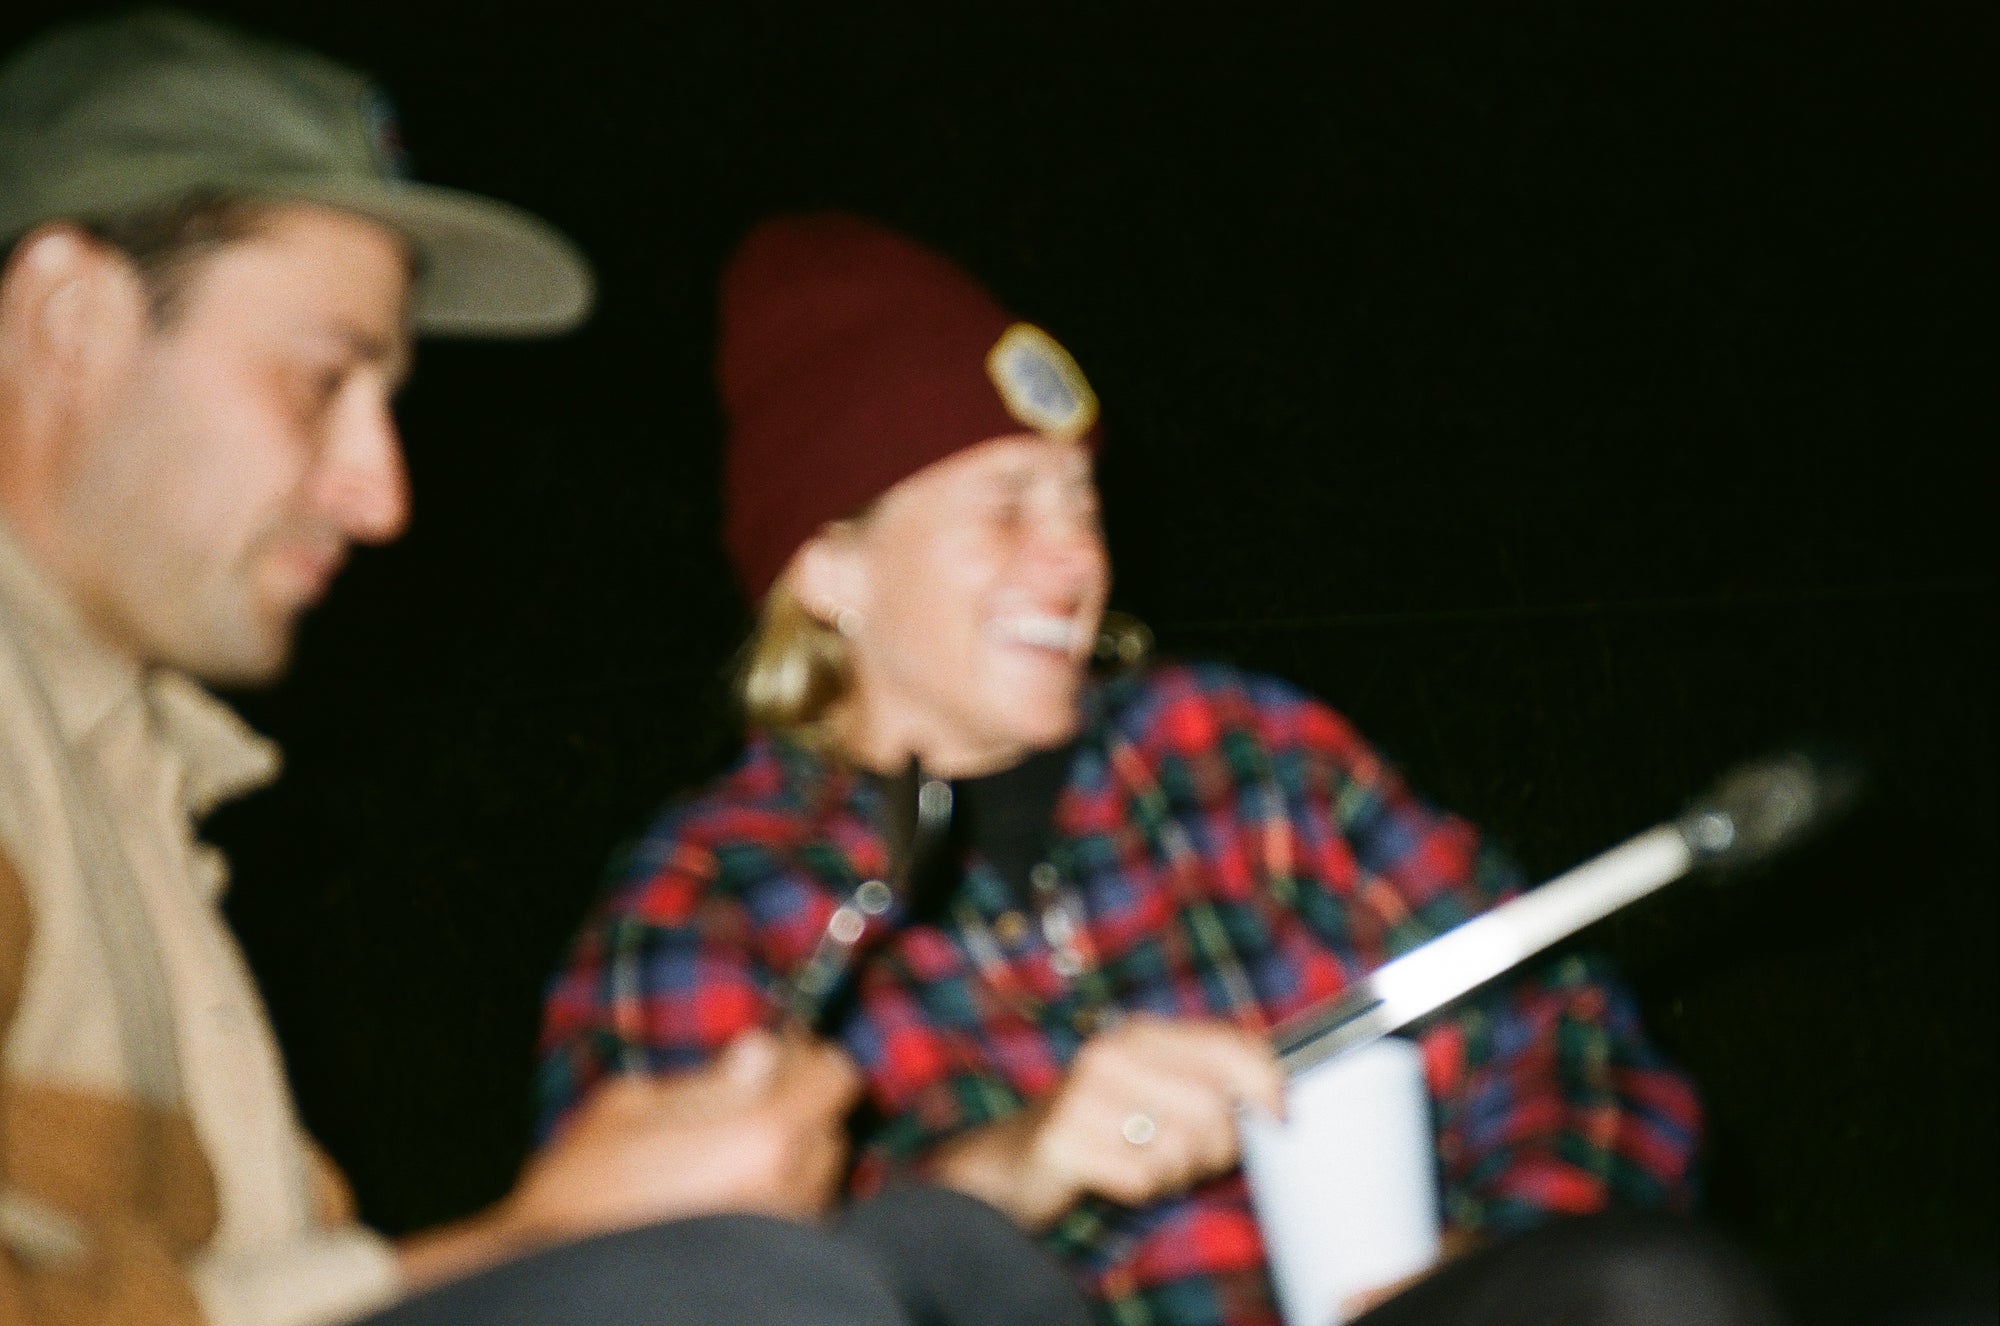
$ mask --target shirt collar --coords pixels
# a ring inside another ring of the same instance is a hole
[[[130,702],[146,705],[158,740],[178,759],[184,771],[184,799],[191,814],[201,817],[224,801],[256,789],[274,779],[281,763],[276,745],[253,731],[232,711],[183,674],[146,666],[103,643],[89,628],[76,606],[28,555],[4,516],[0,516],[0,612],[8,619],[48,697],[61,738],[72,747],[86,747],[113,714]]]
[[[753,728],[736,774],[777,802],[817,817],[840,805],[872,820],[882,795],[882,779],[787,735]],[[1134,685],[1142,670],[1134,670],[1089,680],[1081,697],[1081,720],[1077,735],[1064,747],[1071,752],[1108,741],[1108,727],[1124,693]]]
[[[263,787],[276,779],[283,761],[277,744],[253,730],[241,717],[184,674],[161,669],[149,674],[145,687],[162,740],[180,757],[186,775],[181,796],[190,814],[198,820],[222,804]]]

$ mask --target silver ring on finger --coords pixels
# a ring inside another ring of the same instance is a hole
[[[1120,1126],[1120,1133],[1127,1143],[1136,1147],[1143,1147],[1150,1143],[1158,1133],[1157,1125],[1152,1116],[1142,1111],[1135,1111],[1124,1119]]]

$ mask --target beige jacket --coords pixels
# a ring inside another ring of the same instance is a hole
[[[354,1223],[344,1184],[299,1126],[268,1019],[219,906],[227,870],[218,852],[197,840],[194,822],[222,801],[268,782],[277,770],[277,752],[186,677],[141,668],[99,645],[0,521],[0,1103],[0,1326],[180,1326],[302,1326],[343,1320],[392,1300],[398,1288],[393,1254],[381,1240]]]

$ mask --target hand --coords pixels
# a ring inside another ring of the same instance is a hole
[[[822,1042],[752,1030],[731,1043],[717,1059],[700,1070],[667,1076],[624,1075],[603,1082],[529,1166],[505,1206],[522,1229],[565,1238],[659,1220],[725,1211],[747,1211],[793,1217],[815,1216],[830,1204],[841,1177],[847,1148],[843,1120],[860,1093],[861,1077],[842,1051]]]
[[[939,1149],[930,1166],[938,1181],[986,1200],[1029,1228],[1044,1228],[1086,1193],[1134,1206],[1180,1192],[1236,1166],[1240,1152],[1234,1114],[1241,1103],[1282,1114],[1284,1081],[1276,1056],[1266,1041],[1232,1024],[1211,1020],[1170,1020],[1136,1014],[1086,1042],[1057,1089],[1016,1117],[971,1132]]]
[[[843,1175],[846,1147],[843,1121],[862,1089],[860,1074],[841,1051],[823,1042],[753,1029],[732,1042],[714,1061],[699,1070],[662,1076],[622,1075],[602,1082],[527,1167],[512,1193],[494,1208],[455,1224],[402,1240],[398,1249],[406,1284],[415,1290],[462,1276],[546,1244],[669,1219],[738,1210],[804,1219],[828,1207]]]

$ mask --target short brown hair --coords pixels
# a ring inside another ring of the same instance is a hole
[[[113,217],[77,222],[85,232],[120,252],[134,265],[146,287],[153,318],[160,325],[171,321],[191,278],[203,260],[226,245],[257,233],[267,214],[269,205],[235,196],[202,192],[168,204]]]

